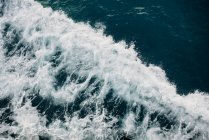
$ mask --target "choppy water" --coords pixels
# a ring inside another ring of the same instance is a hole
[[[125,41],[121,41],[117,42],[113,40],[112,36],[108,36],[103,33],[103,28],[94,28],[86,23],[80,22],[79,23],[66,16],[62,11],[55,11],[50,8],[45,8],[39,3],[32,0],[1,0],[0,5],[1,9],[0,26],[0,115],[0,139],[76,139],[80,140],[87,139],[157,139],[176,139],[180,140],[189,139],[209,139],[209,95],[202,92],[196,91],[185,96],[177,94],[176,87],[167,80],[165,73],[160,67],[149,64],[144,64],[138,56],[133,44],[128,45]]]
[[[144,0],[75,0],[38,0],[45,6],[49,6],[56,10],[62,10],[70,17],[77,21],[84,21],[89,23],[94,26],[97,22],[104,24],[106,28],[105,33],[112,35],[115,40],[126,40],[126,42],[133,42],[136,44],[135,49],[142,58],[144,62],[160,65],[165,70],[168,77],[177,87],[178,93],[185,94],[196,89],[203,91],[209,92],[209,38],[209,14],[208,10],[209,4],[208,0]]]

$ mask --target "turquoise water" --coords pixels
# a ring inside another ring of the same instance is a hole
[[[209,4],[208,0],[200,0],[196,1],[192,0],[172,0],[168,1],[162,0],[98,0],[47,0],[49,1],[41,0],[37,0],[46,6],[49,6],[57,10],[63,10],[66,14],[74,19],[74,20],[88,22],[93,26],[97,23],[101,23],[106,26],[106,34],[113,36],[116,41],[121,40],[125,40],[128,42],[134,42],[136,46],[135,48],[145,63],[152,63],[160,66],[165,70],[169,80],[177,85],[177,89],[180,93],[185,94],[196,89],[207,92],[209,91],[209,14],[208,10]]]

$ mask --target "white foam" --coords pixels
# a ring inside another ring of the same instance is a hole
[[[61,12],[53,10],[49,8],[44,8],[38,3],[31,0],[8,0],[5,7],[4,16],[0,18],[1,29],[1,33],[6,22],[22,33],[22,40],[33,46],[33,52],[36,58],[30,58],[30,56],[14,56],[7,59],[4,55],[2,33],[1,34],[0,41],[0,98],[4,98],[7,96],[13,96],[12,102],[14,114],[14,119],[19,124],[10,126],[3,124],[2,128],[10,132],[20,134],[17,138],[21,139],[21,137],[38,139],[38,135],[48,135],[52,138],[69,139],[69,138],[78,139],[107,139],[105,138],[115,139],[117,131],[110,128],[117,118],[113,117],[111,122],[104,122],[104,110],[102,114],[93,114],[93,121],[90,120],[90,116],[81,119],[76,116],[71,117],[67,115],[65,116],[67,121],[63,122],[58,119],[48,126],[45,126],[45,116],[41,115],[31,104],[29,100],[24,106],[18,106],[21,102],[20,98],[24,95],[28,96],[34,87],[39,90],[39,94],[44,98],[52,97],[56,104],[73,102],[79,93],[86,88],[92,76],[94,76],[104,81],[100,94],[91,97],[90,101],[95,101],[98,105],[106,95],[108,90],[114,88],[114,94],[117,94],[129,103],[141,104],[147,107],[150,113],[157,111],[161,113],[171,111],[178,121],[180,123],[190,124],[194,130],[190,133],[184,133],[176,128],[168,132],[162,130],[155,124],[152,128],[148,128],[149,117],[145,118],[141,126],[136,126],[134,122],[134,114],[128,113],[126,119],[123,120],[123,130],[128,134],[133,135],[136,139],[143,136],[148,139],[184,139],[193,136],[195,131],[199,131],[205,135],[209,133],[209,95],[197,91],[186,96],[181,96],[176,93],[176,87],[167,80],[165,72],[159,67],[152,65],[147,66],[141,62],[134,50],[134,46],[129,46],[123,41],[116,43],[111,36],[104,35],[102,29],[94,29],[89,25],[85,23],[76,23]],[[87,76],[86,82],[81,83],[65,83],[62,87],[57,90],[54,87],[55,75],[63,68],[70,74],[76,73],[80,76]],[[57,47],[62,49],[61,61],[60,65],[56,67],[52,67],[49,60]],[[37,67],[37,72],[34,77],[28,77],[27,75],[32,67]],[[103,107],[97,107],[98,110]],[[206,135],[205,139],[209,138]]]

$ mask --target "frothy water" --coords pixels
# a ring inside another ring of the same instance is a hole
[[[90,25],[83,23],[76,23],[65,15],[62,11],[53,11],[49,8],[44,8],[38,3],[31,0],[0,0],[0,7],[0,75],[0,139],[108,139],[153,139],[157,140],[170,139],[209,139],[209,96],[201,92],[197,91],[186,96],[177,95],[175,86],[168,81],[163,70],[159,67],[152,65],[146,65],[142,63],[134,49],[134,45],[128,45],[123,41],[115,43],[111,36],[107,36],[103,34],[103,29],[94,29]]]

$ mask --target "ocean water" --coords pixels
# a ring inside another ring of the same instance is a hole
[[[140,140],[205,140],[209,139],[209,107],[208,84],[208,30],[207,1],[192,2],[186,1],[165,2],[161,1],[135,1],[131,2],[125,1],[45,1],[23,0],[0,0],[0,139],[63,140],[103,140]]]
[[[171,0],[169,1],[161,0],[88,0],[37,0],[45,6],[49,6],[56,10],[62,10],[70,17],[77,21],[89,22],[93,26],[97,25],[97,23],[102,23],[106,28],[105,33],[112,36],[117,41],[124,40],[128,43],[134,42],[136,50],[143,61],[143,62],[155,64],[162,67],[166,72],[166,74],[170,81],[174,83],[177,87],[178,93],[182,94],[186,94],[195,90],[198,89],[202,91],[209,92],[209,15],[208,11],[209,5],[209,0]]]

